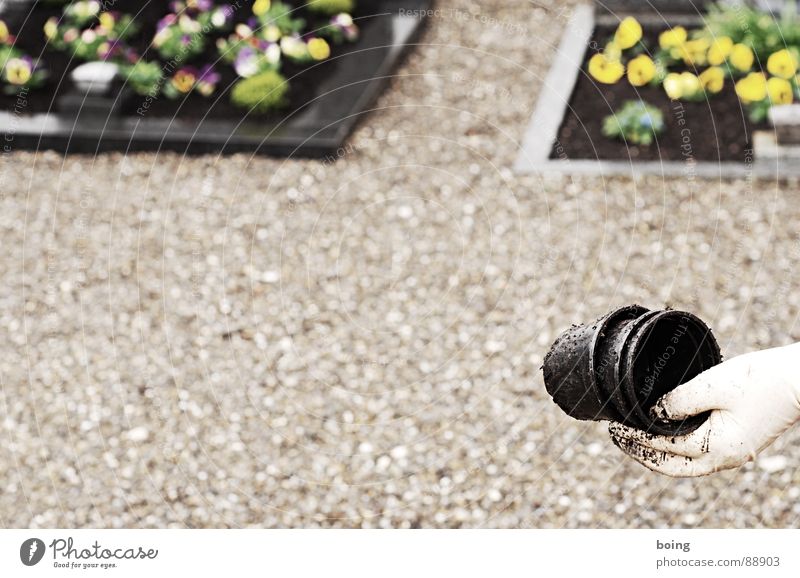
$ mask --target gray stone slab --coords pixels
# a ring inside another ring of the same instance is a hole
[[[775,137],[779,145],[800,145],[800,104],[791,104],[770,107],[769,116],[770,121],[775,130]]]

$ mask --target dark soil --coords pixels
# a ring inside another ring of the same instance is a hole
[[[50,76],[45,85],[29,92],[25,97],[24,113],[39,113],[58,110],[57,101],[59,96],[66,94],[73,88],[68,72],[84,62],[73,58],[67,53],[45,48],[43,25],[48,18],[61,15],[62,9],[40,1],[33,10],[17,16],[5,15],[12,33],[17,35],[16,46],[32,57],[40,57]],[[211,62],[221,77],[215,93],[208,98],[196,93],[174,100],[161,95],[150,103],[147,114],[151,117],[234,120],[242,119],[248,112],[231,104],[229,100],[230,87],[239,79],[231,65],[220,60],[215,44],[217,38],[226,37],[231,33],[231,29],[209,36],[204,53],[187,60],[184,64],[199,68]],[[331,58],[319,65],[299,66],[284,61],[281,72],[290,82],[287,108],[262,116],[266,121],[282,118],[303,107],[316,98],[321,84],[342,62],[335,57],[357,48],[359,42],[332,46]],[[116,0],[112,10],[132,15],[139,31],[126,42],[145,58],[158,60],[158,53],[149,47],[159,19],[170,11],[168,0],[154,0],[142,6],[141,0]],[[250,17],[252,0],[242,0],[242,7],[235,12],[234,20],[241,23]],[[19,106],[18,96],[0,93],[0,105],[7,111]],[[126,102],[125,111],[133,115],[146,96],[132,94]],[[377,23],[378,19],[365,19],[358,22],[363,32]],[[309,23],[320,22],[319,18],[302,13]],[[360,16],[357,9],[353,17]]]
[[[551,154],[551,158],[627,160],[671,160],[734,161],[745,162],[752,156],[749,145],[754,127],[736,96],[732,80],[727,78],[722,92],[700,102],[672,101],[667,97],[662,87],[634,87],[624,78],[614,85],[607,85],[596,82],[587,72],[588,59],[596,52],[595,46],[604,46],[615,29],[598,27],[587,50],[583,66]],[[603,136],[602,129],[603,119],[621,107],[625,101],[640,99],[658,108],[663,112],[665,130],[651,146],[639,146]],[[659,30],[645,30],[646,46],[656,47]]]

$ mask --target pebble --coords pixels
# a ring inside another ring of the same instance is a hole
[[[769,456],[760,457],[757,462],[760,469],[770,474],[779,472],[786,468],[789,462],[787,456],[777,455]]]
[[[130,441],[135,442],[142,442],[146,441],[149,437],[149,432],[147,428],[143,427],[137,427],[128,431],[127,437]]]
[[[392,449],[390,453],[391,457],[396,460],[400,460],[406,458],[408,455],[408,450],[405,446],[397,446]]]

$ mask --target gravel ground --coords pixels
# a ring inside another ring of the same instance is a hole
[[[800,193],[797,182],[727,181],[622,179],[515,176],[509,171],[567,13],[560,2],[487,1],[471,16],[471,2],[443,2],[425,37],[337,162],[145,154],[90,157],[19,153],[4,156],[0,201],[0,344],[0,523],[5,526],[65,527],[331,527],[775,527],[796,526],[800,517],[800,433],[786,434],[753,465],[702,479],[676,480],[652,474],[619,452],[608,439],[605,424],[572,421],[547,398],[539,369],[545,351],[561,329],[626,303],[690,308],[714,327],[726,356],[800,339],[798,278]]]

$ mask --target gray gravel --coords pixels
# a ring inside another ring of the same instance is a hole
[[[5,526],[202,527],[276,526],[725,527],[797,526],[800,515],[800,439],[795,429],[742,470],[691,480],[675,480],[650,473],[613,448],[603,424],[576,422],[564,416],[545,394],[539,369],[550,342],[566,327],[626,303],[690,308],[713,326],[727,356],[799,339],[800,194],[798,183],[647,178],[643,180],[514,176],[511,167],[565,17],[561,3],[491,0],[472,18],[470,2],[440,2],[439,7],[457,10],[434,18],[421,46],[408,60],[338,162],[144,154],[89,157],[20,153],[4,156],[0,194],[0,344],[0,524]]]

